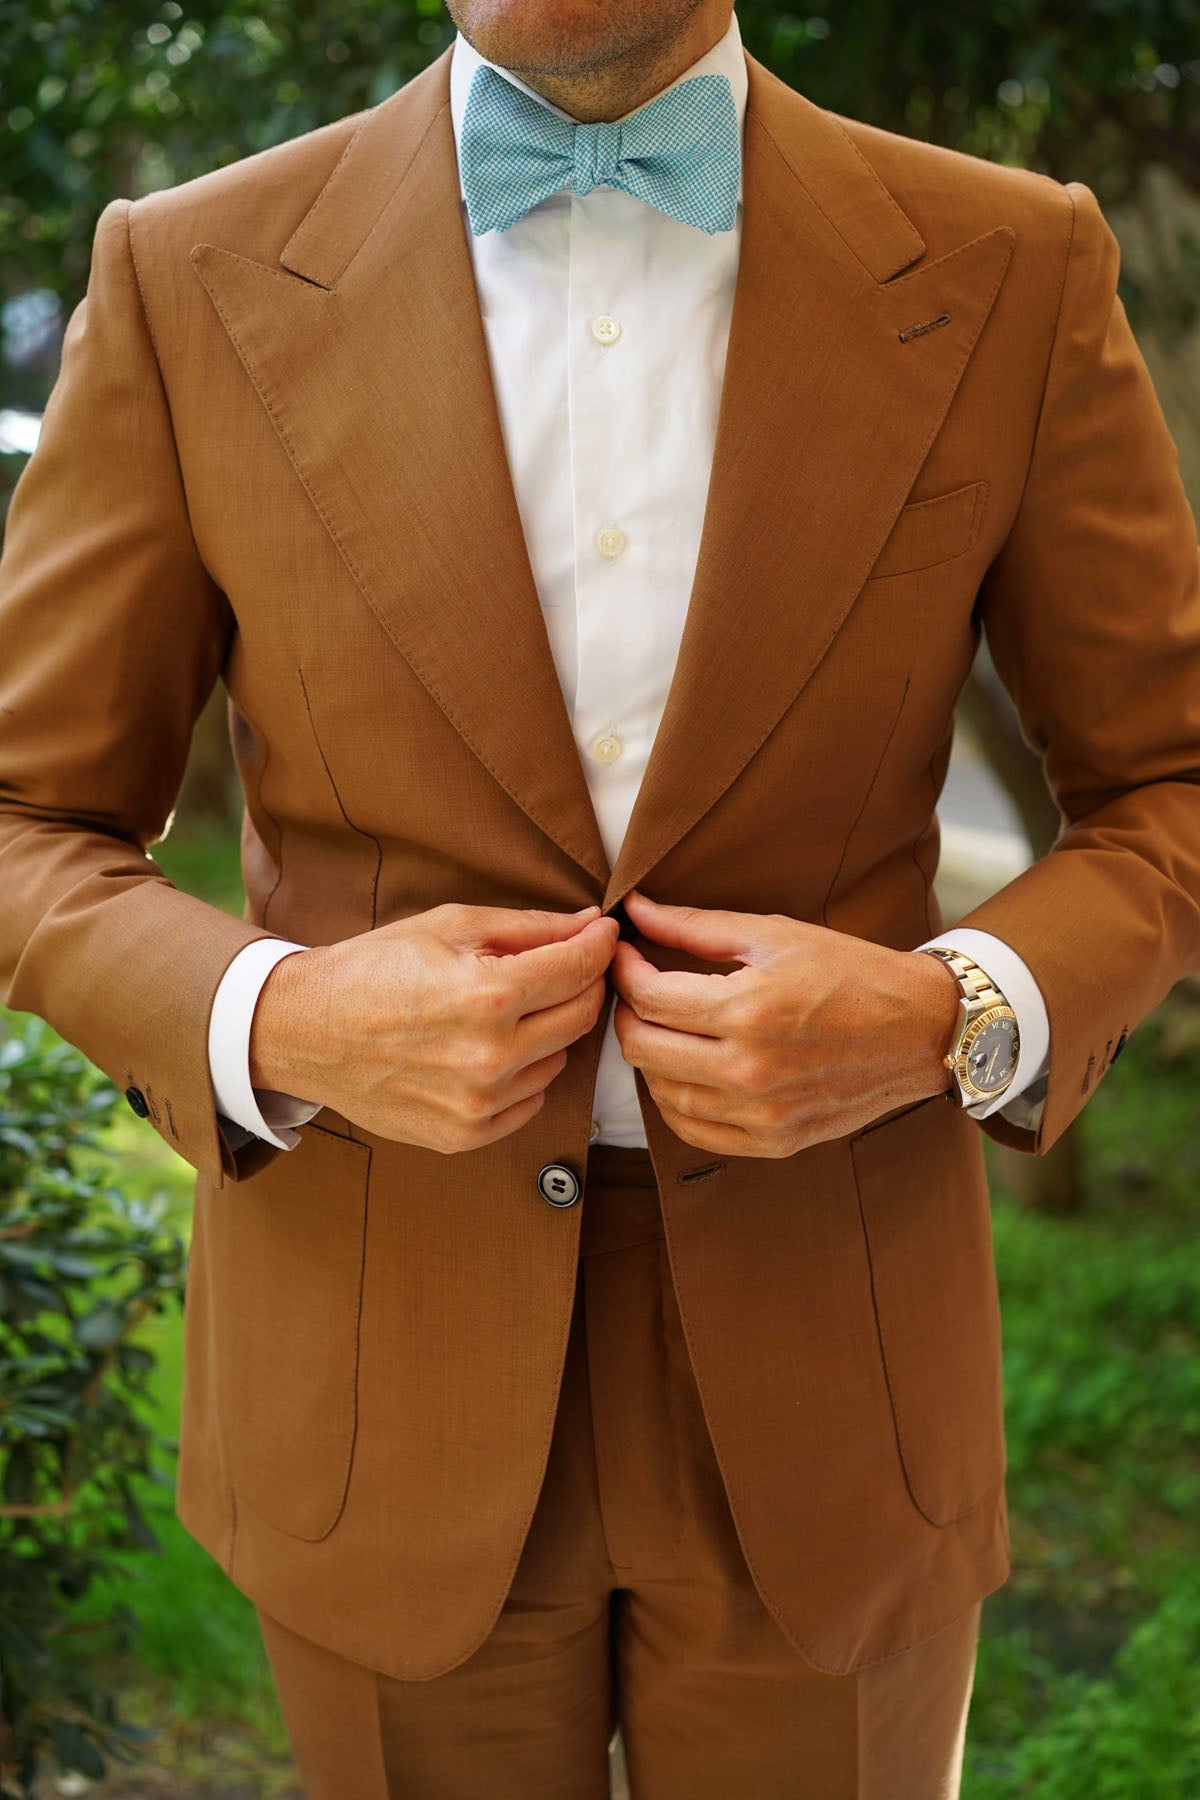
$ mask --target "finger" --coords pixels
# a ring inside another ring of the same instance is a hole
[[[647,1083],[657,1104],[670,1108],[682,1118],[695,1120],[707,1126],[722,1126],[743,1133],[746,1141],[761,1144],[778,1140],[781,1128],[778,1120],[767,1114],[752,1098],[702,1084],[655,1076]]]
[[[749,961],[767,954],[771,935],[769,918],[765,915],[681,906],[653,901],[635,889],[625,896],[624,905],[637,930],[658,943],[687,950],[709,960],[728,961]]]
[[[660,971],[633,945],[623,940],[617,943],[612,964],[613,983],[618,993],[640,1017],[651,1022],[714,1036],[721,1035],[722,1012],[736,991],[732,986],[744,971],[724,976],[687,971]]]
[[[518,1016],[524,1016],[576,997],[607,971],[617,939],[618,923],[612,916],[591,920],[575,934],[559,943],[549,944],[486,960],[494,973],[511,989]]]
[[[754,1142],[748,1133],[739,1127],[721,1121],[684,1116],[668,1103],[660,1105],[656,1099],[663,1120],[675,1135],[694,1147],[711,1152],[738,1155],[755,1154]]]
[[[682,1116],[710,1124],[739,1124],[732,1098],[726,1091],[715,1085],[685,1081],[659,1075],[654,1075],[652,1091],[657,1103],[668,1105]]]
[[[513,1037],[514,1063],[519,1068],[567,1048],[592,1028],[608,1005],[607,983],[601,977],[578,995],[560,1003],[528,1014],[518,1020]]]
[[[507,1136],[531,1120],[545,1103],[545,1091],[540,1092],[503,1109],[489,1118],[473,1141],[473,1147],[482,1148]]]
[[[548,1056],[543,1057],[518,1070],[496,1090],[495,1103],[497,1108],[504,1108],[544,1090],[566,1067],[567,1054],[565,1049],[561,1049]]]
[[[510,953],[567,939],[600,915],[600,908],[594,904],[573,913],[561,913],[548,910],[459,905],[448,906],[443,928],[449,940],[464,948],[475,948]]]
[[[618,997],[614,1017],[614,1026],[624,1060],[632,1067],[641,1068],[646,1074],[703,1083],[716,1090],[729,1088],[728,1073],[733,1054],[729,1040],[646,1023]]]

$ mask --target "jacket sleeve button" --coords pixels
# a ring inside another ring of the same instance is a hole
[[[149,1108],[144,1095],[138,1087],[132,1086],[125,1090],[125,1097],[134,1112],[140,1117],[148,1116]]]

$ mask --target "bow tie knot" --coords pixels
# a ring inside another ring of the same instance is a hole
[[[740,122],[729,79],[715,74],[689,77],[618,122],[579,123],[561,116],[483,62],[475,70],[460,128],[459,156],[463,190],[472,231],[506,230],[543,199],[565,188],[583,197],[599,185],[619,188],[673,218],[709,233],[734,228],[741,167]]]
[[[614,185],[621,148],[621,126],[618,122],[578,123],[574,128],[574,164],[572,185],[575,192],[584,196],[599,184]]]

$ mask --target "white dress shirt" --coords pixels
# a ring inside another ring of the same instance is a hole
[[[721,392],[741,238],[741,186],[734,230],[706,234],[613,187],[597,187],[584,197],[565,190],[542,201],[507,230],[473,236],[463,210],[511,477],[552,651],[610,865],[614,865],[662,714],[679,647],[698,555]],[[277,960],[307,947],[286,940],[257,940],[237,954],[220,983],[210,1017],[208,1052],[217,1110],[232,1124],[235,1147],[254,1134],[287,1149],[319,1106],[250,1086],[248,1063],[250,1026],[259,990]],[[1049,1032],[1042,995],[1021,957],[989,933],[959,927],[928,941],[960,948],[983,967],[1017,1012],[1020,1047],[1017,1075],[1004,1094],[968,1109],[980,1119],[999,1109],[1021,1126],[1035,1125],[1042,1103],[1019,1098],[1046,1072]],[[632,1068],[622,1058],[610,1007],[595,1087],[592,1140],[626,1146],[646,1145]],[[677,79],[712,73],[728,76],[742,127],[749,81],[735,16],[724,37]],[[471,78],[483,60],[460,33],[451,54],[450,103],[456,149]],[[551,105],[502,67],[497,71],[542,104]]]

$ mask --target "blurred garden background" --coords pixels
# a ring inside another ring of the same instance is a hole
[[[193,1174],[82,1059],[36,1019],[0,1011],[0,1746],[4,1800],[79,1794],[278,1800],[299,1795],[251,1607],[176,1523],[172,1508],[185,1261]],[[1052,1158],[1015,1158],[987,1141],[1004,1331],[1014,1575],[985,1605],[963,1800],[1196,1800],[1200,1785],[1200,982],[1184,981],[1145,1023]],[[384,99],[452,42],[442,0],[229,0],[0,0],[0,514],[34,442],[69,312],[84,291],[95,219],[107,201],[176,183]],[[738,0],[745,45],[792,86],[834,111],[1093,187],[1123,247],[1121,291],[1175,437],[1195,510],[1200,489],[1200,0],[958,0],[832,0],[813,15]],[[962,703],[956,754],[943,803],[942,905],[950,922],[1050,846],[1058,815],[983,652]],[[199,724],[177,814],[153,857],[176,884],[240,916],[239,807],[219,686]]]

